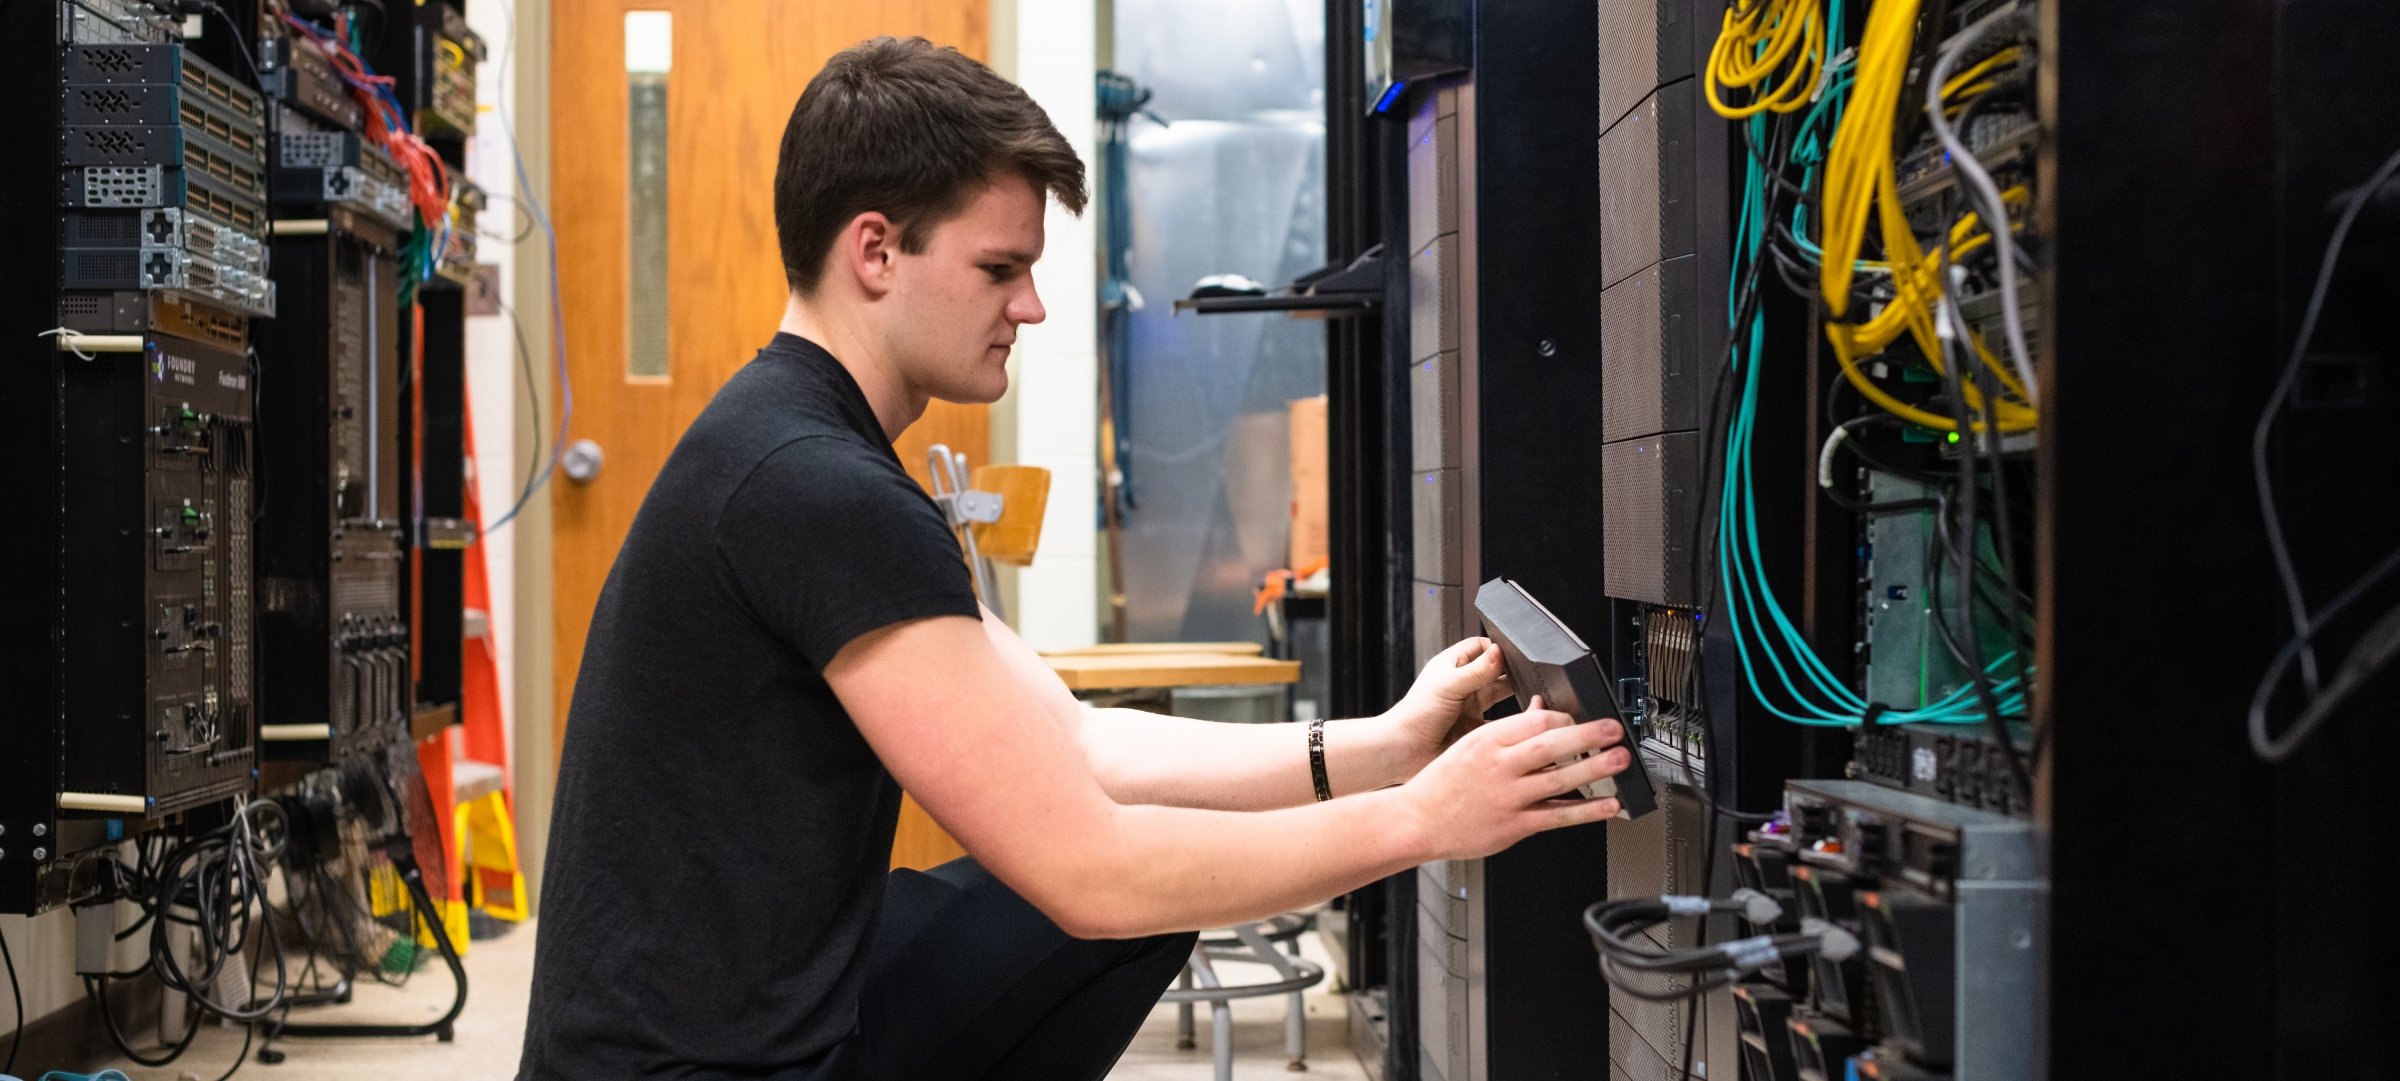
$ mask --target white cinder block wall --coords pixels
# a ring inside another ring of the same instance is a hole
[[[467,176],[491,196],[479,223],[478,262],[498,266],[498,295],[504,300],[514,295],[514,268],[520,246],[506,242],[531,224],[520,198],[508,131],[498,110],[512,92],[517,52],[513,1],[468,4],[468,24],[487,44],[487,60],[478,71],[478,130],[468,150]],[[516,500],[525,477],[515,465],[517,439],[531,437],[517,387],[524,379],[515,335],[506,316],[469,316],[465,335],[468,393],[476,443],[473,470],[486,522],[498,521]],[[504,728],[514,757],[514,728],[506,722],[514,702],[506,689],[514,686],[515,568],[513,539],[506,528],[481,549],[490,580],[489,635],[497,660]],[[545,237],[536,225],[520,247],[528,257],[543,257]],[[546,352],[529,356],[535,380],[547,380],[554,366]],[[547,310],[518,313],[526,320],[548,320]],[[538,348],[548,339],[542,334],[527,334],[528,346]],[[545,426],[554,426],[554,418],[544,417]]]
[[[995,422],[992,458],[1050,469],[1053,483],[1035,564],[1018,573],[1011,617],[1021,635],[1038,650],[1090,645],[1097,637],[1099,538],[1097,528],[1097,269],[1099,230],[1094,89],[1096,17],[1094,0],[1005,0],[993,4],[993,66],[1016,80],[1045,110],[1085,163],[1092,180],[1093,204],[1080,219],[1053,205],[1046,221],[1046,248],[1034,276],[1048,313],[1045,323],[1022,328],[1016,346],[1012,395],[1013,423]],[[1014,446],[997,445],[1013,436]]]

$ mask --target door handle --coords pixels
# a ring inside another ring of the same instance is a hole
[[[579,485],[588,484],[599,475],[604,463],[603,448],[595,441],[587,438],[577,440],[568,447],[562,456],[560,463],[569,480]]]

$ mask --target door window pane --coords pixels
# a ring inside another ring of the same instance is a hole
[[[625,13],[625,52],[628,92],[628,216],[629,266],[627,376],[636,379],[666,379],[669,375],[667,333],[668,308],[667,124],[668,82],[672,59],[672,13],[638,10]]]

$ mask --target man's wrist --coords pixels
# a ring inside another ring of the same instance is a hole
[[[1424,765],[1420,751],[1408,737],[1402,725],[1388,714],[1371,717],[1332,721],[1325,726],[1327,768],[1336,795],[1375,790],[1405,781]]]
[[[1443,858],[1434,841],[1435,829],[1427,817],[1426,809],[1416,793],[1405,787],[1392,787],[1366,794],[1366,798],[1385,802],[1377,811],[1378,821],[1385,825],[1377,834],[1393,846],[1393,855],[1401,862],[1413,867]]]

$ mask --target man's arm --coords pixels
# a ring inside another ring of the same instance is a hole
[[[1083,709],[1079,733],[1089,765],[1109,795],[1119,802],[1254,812],[1315,802],[1305,724],[1242,724],[1197,720],[1123,708]],[[1430,757],[1399,734],[1387,717],[1329,720],[1324,729],[1327,776],[1336,797],[1372,791],[1408,780]]]
[[[1175,717],[1138,710],[1079,708],[1071,728],[1102,788],[1119,803],[1249,811],[1298,806],[1315,800],[1304,724],[1236,724]],[[1408,780],[1443,748],[1462,711],[1476,716],[1505,694],[1498,653],[1480,639],[1470,639],[1434,658],[1408,698],[1384,715],[1327,722],[1324,731],[1328,781],[1337,796],[1372,791]],[[986,608],[982,617],[987,636],[1018,678],[1032,683],[1056,679],[1040,656]]]
[[[910,793],[977,858],[1068,932],[1083,937],[1123,937],[1220,925],[1312,903],[1430,860],[1485,856],[1539,830],[1600,820],[1618,811],[1614,800],[1551,802],[1550,797],[1624,768],[1622,749],[1553,769],[1551,763],[1600,749],[1620,736],[1612,721],[1577,726],[1555,711],[1530,711],[1472,732],[1406,785],[1342,800],[1256,813],[1120,804],[1099,784],[1074,736],[1081,707],[1047,671],[1029,681],[1008,662],[976,619],[937,616],[887,627],[845,645],[824,675],[881,759]]]

